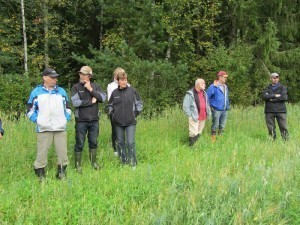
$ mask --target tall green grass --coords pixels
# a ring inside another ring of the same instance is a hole
[[[207,122],[204,132],[194,147],[188,147],[188,130],[187,119],[180,109],[168,110],[162,117],[149,120],[140,119],[137,128],[136,138],[138,165],[136,171],[126,166],[121,166],[114,156],[110,144],[110,124],[106,116],[102,116],[99,143],[99,159],[103,170],[94,171],[88,161],[87,146],[84,151],[83,174],[77,174],[74,168],[73,148],[74,144],[74,120],[68,126],[68,147],[70,164],[67,171],[68,175],[67,180],[59,181],[55,179],[56,167],[56,156],[53,149],[49,152],[46,181],[40,183],[34,175],[33,164],[36,154],[36,139],[34,125],[24,117],[18,122],[11,122],[3,119],[6,133],[0,144],[0,224],[300,224],[300,155],[299,138],[300,134],[298,122],[300,106],[288,105],[290,141],[286,143],[279,138],[273,142],[268,139],[262,107],[243,109],[235,108],[230,111],[225,134],[216,143],[212,143],[209,134],[211,121]]]

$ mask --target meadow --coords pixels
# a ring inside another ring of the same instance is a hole
[[[110,141],[110,124],[106,115],[102,115],[100,123],[99,154],[98,160],[103,168],[99,171],[93,170],[89,164],[87,146],[84,151],[83,174],[75,172],[73,151],[74,143],[74,119],[68,124],[68,149],[70,164],[67,170],[67,179],[60,181],[55,179],[56,167],[56,157],[53,147],[49,153],[47,178],[40,183],[33,173],[33,164],[36,154],[36,137],[34,124],[24,117],[17,122],[10,122],[5,115],[0,115],[4,121],[5,135],[0,144],[0,224],[143,224],[185,224],[291,224],[300,224],[300,156],[299,105],[288,105],[288,120],[290,140],[286,143],[279,138],[275,141],[269,140],[264,119],[263,107],[241,109],[236,107],[230,110],[224,136],[218,138],[217,143],[212,143],[209,133],[211,121],[207,122],[204,132],[197,143],[192,148],[188,146],[188,128],[187,119],[179,108],[169,110],[158,118],[148,119],[139,118],[136,137],[138,165],[135,171],[127,166],[121,166],[118,160],[113,154]]]

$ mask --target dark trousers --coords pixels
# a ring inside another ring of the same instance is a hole
[[[117,138],[117,147],[118,153],[121,159],[122,163],[127,163],[136,164],[137,160],[136,158],[135,139],[135,135],[136,125],[130,125],[128,126],[115,126],[116,130]],[[126,137],[126,141],[125,143],[125,139]]]
[[[288,140],[289,135],[287,127],[287,114],[285,113],[266,113],[265,116],[265,118],[268,130],[269,135],[275,140],[276,138],[276,126],[275,119],[276,119],[278,124],[281,135],[284,140]]]
[[[117,146],[116,148],[117,140],[116,129],[114,125],[113,124],[112,116],[110,115],[111,128],[112,132],[111,135],[112,147],[115,153],[116,151],[117,153]]]
[[[76,137],[75,152],[81,152],[83,149],[86,136],[87,136],[88,139],[89,149],[97,149],[98,145],[98,141],[97,141],[99,134],[99,121],[91,121],[89,122],[76,122],[75,127]]]

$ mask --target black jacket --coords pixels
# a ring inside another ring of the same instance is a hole
[[[265,101],[265,113],[287,113],[285,101],[286,102],[288,98],[287,91],[286,87],[279,83],[278,83],[274,90],[272,88],[272,84],[266,87],[262,94],[262,97]],[[276,94],[280,94],[280,97],[275,97]]]
[[[71,98],[73,105],[75,108],[74,110],[75,120],[79,122],[95,121],[99,120],[99,109],[98,104],[99,102],[103,103],[106,99],[106,93],[102,91],[100,87],[96,84],[95,83],[91,83],[91,85],[93,89],[92,93],[86,89],[82,83],[78,83],[74,85],[73,86],[71,92]],[[97,100],[97,102],[93,104],[92,99],[94,96]]]
[[[141,112],[143,108],[143,104],[139,95],[134,88],[127,86],[127,87],[123,89],[119,89],[119,87],[112,92],[108,105],[109,113],[111,116],[113,124],[119,126],[126,126],[133,125],[137,123],[136,118],[137,115]]]

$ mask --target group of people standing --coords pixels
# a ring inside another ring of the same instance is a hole
[[[143,104],[140,96],[135,89],[130,86],[127,79],[127,75],[124,69],[118,67],[113,73],[113,80],[107,87],[107,96],[98,84],[92,82],[93,74],[92,69],[88,66],[83,66],[79,71],[79,82],[73,85],[71,92],[71,101],[74,107],[75,125],[75,135],[76,143],[74,149],[74,157],[75,167],[78,172],[82,173],[81,161],[85,140],[88,139],[89,157],[92,167],[97,171],[100,167],[97,162],[97,156],[99,129],[99,104],[108,100],[108,112],[112,129],[111,137],[114,154],[119,157],[121,163],[136,168],[137,162],[135,143],[135,136],[137,117],[143,109]],[[48,151],[53,143],[57,154],[57,178],[62,179],[66,177],[66,168],[69,163],[67,151],[67,123],[71,118],[70,102],[66,91],[57,85],[59,75],[53,68],[46,68],[42,73],[43,83],[35,88],[30,94],[28,102],[28,110],[27,115],[32,122],[36,123],[37,143],[37,154],[34,164],[34,170],[37,177],[41,180],[46,176],[45,169],[47,162]],[[207,120],[212,116],[211,135],[212,142],[216,141],[218,135],[223,135],[227,119],[227,115],[230,108],[228,87],[226,83],[228,76],[227,71],[219,71],[215,80],[205,92],[206,85],[204,79],[198,78],[195,82],[194,87],[187,91],[183,103],[183,110],[188,117],[189,131],[189,145],[193,146],[201,135]],[[269,135],[272,139],[276,139],[276,120],[283,140],[287,141],[289,137],[287,126],[287,111],[285,102],[288,98],[286,87],[279,83],[279,73],[272,73],[269,77],[271,82],[262,93],[262,98],[265,102],[265,119]],[[5,135],[0,118],[0,139]]]
[[[219,71],[217,74],[217,78],[209,87],[206,92],[205,89],[206,85],[204,80],[200,78],[195,81],[194,87],[186,92],[183,103],[183,109],[188,118],[189,130],[189,145],[192,147],[201,135],[206,122],[212,115],[211,136],[212,142],[217,141],[217,135],[223,135],[227,119],[227,115],[230,108],[228,87],[226,83],[228,76],[227,71]],[[266,87],[262,94],[262,98],[265,102],[265,119],[267,126],[269,135],[274,141],[276,138],[276,126],[275,119],[277,121],[283,140],[287,141],[289,137],[287,126],[287,112],[285,103],[288,99],[286,87],[279,83],[279,73],[272,73],[270,76],[271,83]]]
[[[47,162],[48,151],[53,142],[57,155],[57,178],[62,179],[66,177],[66,168],[69,163],[67,152],[67,133],[66,131],[67,123],[71,118],[70,102],[67,94],[65,90],[57,85],[59,75],[53,68],[46,68],[42,74],[43,84],[37,86],[31,93],[28,102],[28,116],[32,122],[36,123],[37,139],[37,155],[34,164],[34,171],[41,181],[46,176],[45,169]],[[135,89],[128,85],[127,80],[127,75],[124,69],[118,67],[114,73],[114,81],[108,85],[108,110],[111,121],[112,129],[112,145],[114,149],[115,155],[119,157],[122,164],[128,164],[134,169],[137,164],[135,144],[135,130],[137,121],[136,118],[143,108],[143,104],[139,95]],[[87,136],[89,151],[89,157],[92,168],[98,171],[100,167],[97,162],[97,156],[99,129],[99,103],[105,102],[107,97],[106,93],[101,89],[99,85],[91,81],[93,74],[92,69],[88,66],[83,66],[79,71],[79,82],[73,85],[71,92],[71,101],[74,107],[75,125],[75,135],[76,143],[74,149],[74,155],[75,167],[78,172],[82,174],[81,160],[85,141]]]

